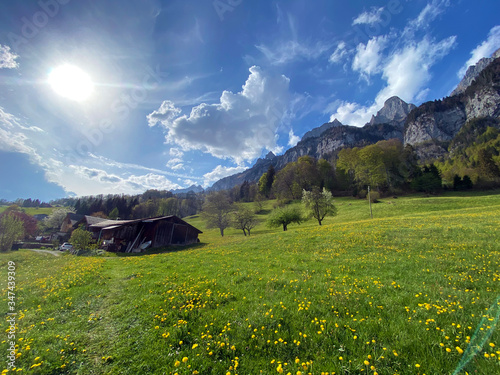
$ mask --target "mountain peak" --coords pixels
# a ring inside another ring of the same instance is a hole
[[[406,102],[397,96],[392,96],[385,101],[383,108],[379,110],[375,116],[373,116],[369,124],[372,125],[386,123],[393,125],[400,125],[404,124],[404,122],[409,112],[416,107],[415,105],[406,103]]]
[[[271,160],[277,156],[271,151],[265,156],[265,159],[270,160]]]
[[[331,128],[335,127],[344,126],[341,122],[336,119],[335,118],[333,122],[326,123],[319,127],[313,129],[304,134],[304,135],[301,140],[302,141],[306,140],[305,139],[317,137],[321,135],[322,133]]]

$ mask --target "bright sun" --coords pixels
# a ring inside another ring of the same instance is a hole
[[[91,94],[93,90],[93,84],[89,75],[79,68],[73,65],[66,64],[55,68],[50,73],[48,79],[49,84],[50,84],[55,92],[68,99],[80,102],[86,100]]]

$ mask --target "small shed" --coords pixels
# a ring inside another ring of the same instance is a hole
[[[135,251],[140,251],[148,246],[153,248],[174,245],[187,245],[199,242],[198,235],[203,232],[176,216],[163,216],[153,218],[133,220],[109,220],[103,221],[90,225],[90,230],[97,234],[97,237],[105,241],[107,246],[108,251],[128,252]]]

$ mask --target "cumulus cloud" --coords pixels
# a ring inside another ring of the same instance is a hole
[[[240,173],[247,169],[245,166],[230,167],[226,167],[219,165],[210,172],[203,175],[204,179],[204,186],[207,187],[213,183],[225,177]]]
[[[474,65],[481,59],[485,57],[490,57],[496,50],[500,48],[500,24],[491,29],[488,35],[488,38],[471,51],[471,57],[461,69],[458,73],[460,80],[464,76],[467,70],[470,66]]]
[[[369,11],[364,12],[359,15],[353,20],[352,25],[365,24],[370,24],[368,25],[375,24],[381,22],[381,15],[384,10],[383,6],[379,8],[373,7],[371,7],[373,8]]]
[[[301,139],[301,138],[295,135],[293,130],[292,128],[289,132],[289,139],[288,144],[290,147],[294,147]]]
[[[259,157],[263,149],[272,151],[277,149],[276,138],[276,132],[286,111],[289,98],[289,79],[282,75],[272,75],[263,71],[260,67],[254,66],[250,68],[250,74],[241,91],[237,93],[226,91],[222,93],[219,103],[213,104],[203,103],[192,108],[189,115],[183,115],[175,118],[174,114],[180,114],[179,110],[171,102],[163,103],[161,108],[148,116],[149,126],[160,125],[167,131],[166,142],[180,146],[183,151],[190,150],[199,150],[209,153],[218,158],[230,158],[239,163]]]
[[[383,36],[379,37],[376,37],[369,40],[366,45],[362,43],[359,44],[356,49],[356,54],[353,61],[352,68],[353,70],[359,72],[365,80],[370,76],[381,71],[382,67],[380,65],[382,57],[382,52],[385,48],[387,44],[387,37]]]
[[[12,52],[11,51],[9,46],[1,45],[0,43],[0,69],[4,68],[9,69],[14,69],[18,67],[19,66],[16,60],[19,56]]]
[[[432,77],[430,70],[434,64],[448,54],[456,44],[456,37],[450,37],[439,42],[434,42],[426,38],[419,42],[412,42],[401,49],[393,52],[385,61],[381,69],[382,77],[386,82],[385,87],[378,93],[374,102],[370,105],[362,105],[357,103],[347,102],[341,102],[336,111],[331,117],[331,121],[337,119],[343,123],[356,126],[362,126],[368,122],[373,114],[382,107],[385,101],[389,98],[396,95],[407,102],[411,102],[415,100],[423,100],[428,89],[425,87]]]
[[[154,126],[159,123],[162,122],[168,123],[178,116],[181,112],[180,108],[176,108],[173,102],[166,100],[161,105],[159,109],[153,112],[147,116],[149,126]]]

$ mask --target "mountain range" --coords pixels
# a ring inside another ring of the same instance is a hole
[[[500,120],[500,48],[489,58],[483,59],[468,69],[463,79],[449,97],[424,103],[418,107],[404,101],[396,96],[387,99],[383,106],[364,127],[356,127],[343,124],[336,120],[313,129],[305,134],[297,145],[287,150],[283,155],[277,156],[270,152],[265,158],[258,159],[254,166],[240,173],[226,177],[216,182],[209,190],[225,190],[241,184],[245,181],[256,183],[272,164],[277,171],[305,154],[317,159],[334,154],[343,148],[354,147],[361,147],[381,141],[395,138],[414,148],[421,161],[431,160],[444,156],[447,151],[443,143],[451,141],[468,121],[477,118],[489,118]]]

